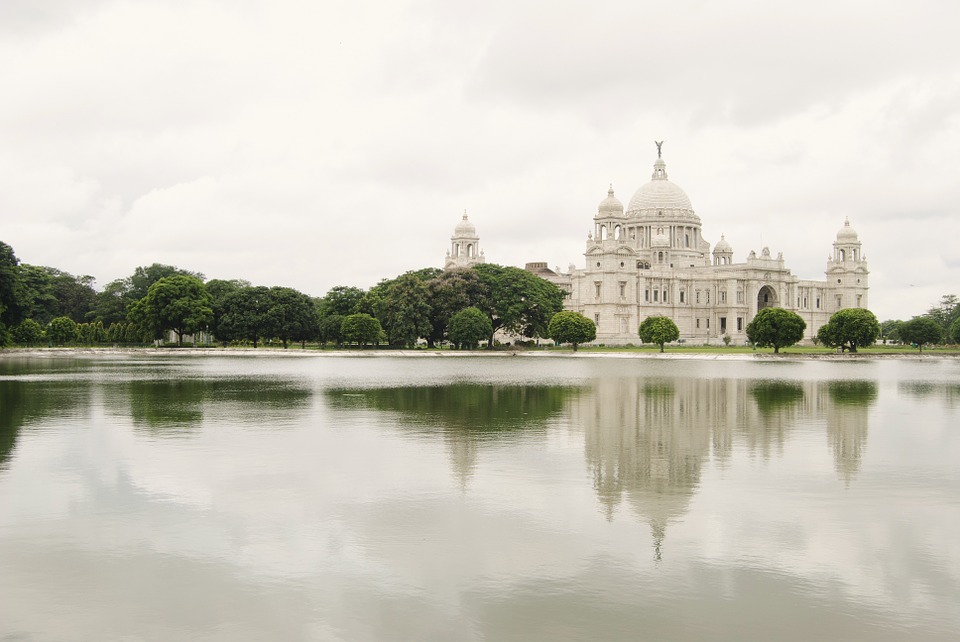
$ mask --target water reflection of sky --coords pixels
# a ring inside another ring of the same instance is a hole
[[[290,639],[636,639],[639,630],[650,639],[947,639],[960,630],[955,604],[960,594],[957,413],[950,396],[953,372],[923,364],[878,363],[850,368],[794,363],[683,364],[550,360],[547,375],[535,360],[484,360],[453,377],[457,359],[420,368],[401,359],[398,372],[378,360],[254,360],[174,364],[175,379],[214,382],[207,390],[186,390],[154,371],[155,390],[135,390],[113,375],[85,374],[56,407],[31,406],[18,417],[0,409],[0,422],[21,421],[0,480],[0,595],[0,631],[66,639],[95,637],[107,612],[112,634],[216,639],[255,639],[274,634]],[[497,394],[507,408],[494,418],[506,429],[489,433],[441,391],[444,378],[470,388],[476,404]],[[192,413],[165,412],[161,406],[181,394]],[[545,391],[521,396],[518,386]],[[153,409],[137,410],[153,394]],[[290,398],[273,404],[273,392]]]

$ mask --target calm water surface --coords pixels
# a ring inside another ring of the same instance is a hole
[[[826,362],[535,357],[531,358],[203,357],[112,356],[88,358],[0,358],[0,640],[960,640],[960,360]]]

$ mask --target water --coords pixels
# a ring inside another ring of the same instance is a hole
[[[92,358],[0,358],[0,640],[842,640],[954,640],[960,629],[960,360],[840,362],[540,357],[399,358],[341,357],[200,357],[115,355]]]

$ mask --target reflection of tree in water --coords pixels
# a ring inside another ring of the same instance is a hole
[[[451,451],[451,459],[458,478],[464,486],[475,468],[478,448],[483,442],[502,441],[529,429],[545,426],[548,420],[560,413],[568,396],[577,390],[569,387],[473,384],[456,384],[443,386],[402,387],[361,389],[333,389],[327,391],[329,405],[334,408],[367,408],[396,413],[401,424],[427,432],[441,431]]]
[[[926,381],[908,381],[898,383],[898,393],[918,398],[933,398],[941,400],[947,408],[955,408],[960,400],[960,385]]]
[[[49,419],[66,416],[77,415],[89,405],[89,388],[87,383],[82,381],[39,381],[5,380],[0,382],[0,470],[6,468],[16,445],[21,428]]]
[[[122,412],[128,408],[134,425],[148,430],[157,436],[183,436],[192,432],[209,412],[222,411],[231,414],[231,419],[240,424],[254,419],[260,426],[283,420],[291,411],[306,405],[313,393],[308,389],[288,380],[253,378],[227,378],[221,379],[199,378],[170,379],[129,381],[109,391],[108,402]]]
[[[766,459],[774,448],[781,453],[789,428],[795,424],[801,414],[805,414],[810,411],[803,403],[806,397],[803,386],[799,382],[782,380],[764,380],[744,383],[747,385],[757,413],[747,411],[743,413],[743,431],[751,451],[759,450]]]
[[[878,395],[876,382],[861,380],[839,380],[827,382],[825,385],[830,402],[826,411],[828,440],[834,456],[834,464],[838,474],[848,485],[860,470],[868,432],[868,409],[875,401]],[[820,390],[825,386],[821,383]]]

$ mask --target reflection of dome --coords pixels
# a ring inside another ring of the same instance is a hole
[[[628,208],[629,213],[638,213],[643,210],[679,209],[693,211],[692,205],[686,193],[678,186],[668,180],[664,161],[659,157],[655,163],[652,179],[637,190],[631,199]]]
[[[849,219],[845,219],[844,225],[837,233],[837,242],[854,243],[858,241],[858,236],[856,231],[850,226]]]
[[[724,236],[722,234],[719,242],[717,242],[714,248],[714,253],[732,253],[732,246],[726,241]]]
[[[598,210],[599,216],[622,216],[624,209],[623,204],[616,198],[615,198],[613,189],[611,185],[608,191],[608,195],[599,205]]]
[[[461,237],[467,236],[471,237],[476,236],[476,227],[469,221],[466,213],[464,213],[461,222],[455,227],[455,235]]]

